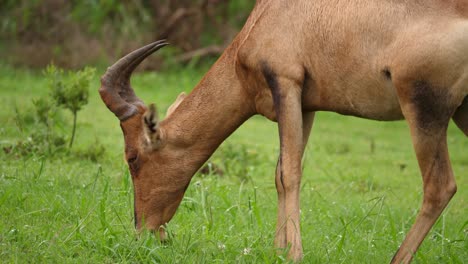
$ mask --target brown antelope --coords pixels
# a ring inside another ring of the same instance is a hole
[[[452,171],[446,141],[447,127],[451,118],[468,137],[468,0],[387,0],[364,0],[342,1],[335,0],[297,1],[282,0],[272,1],[261,0],[257,2],[243,29],[210,70],[190,94],[179,96],[164,120],[159,121],[154,105],[148,107],[134,94],[129,81],[132,71],[149,55],[165,45],[164,41],[155,42],[129,54],[110,67],[102,78],[101,97],[109,109],[119,118],[125,141],[125,153],[134,183],[135,221],[137,229],[142,228],[143,217],[146,228],[157,231],[162,239],[165,235],[162,226],[172,218],[192,177],[222,142],[247,119],[256,114],[260,114],[279,124],[280,150],[276,171],[276,184],[278,195],[278,213],[275,246],[281,249],[290,246],[289,259],[300,260],[303,254],[299,226],[299,188],[301,180],[301,160],[316,111],[329,111],[376,120],[407,120],[423,180],[424,195],[422,206],[414,224],[393,259],[391,263],[408,263],[430,229],[457,190]]]

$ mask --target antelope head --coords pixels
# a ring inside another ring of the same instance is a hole
[[[143,223],[147,229],[158,232],[161,239],[165,239],[165,233],[162,227],[172,218],[183,197],[194,171],[188,170],[177,161],[186,153],[183,149],[168,138],[168,131],[163,122],[159,121],[155,105],[146,106],[135,94],[130,84],[130,78],[133,71],[145,58],[167,44],[163,41],[159,41],[141,48],[125,56],[108,69],[101,79],[101,87],[99,91],[102,99],[106,105],[118,118],[123,132],[125,144],[125,157],[129,167],[134,187],[134,209],[135,225],[137,229],[143,228]],[[173,105],[168,109],[168,117],[173,112],[184,98],[186,94],[181,94]]]

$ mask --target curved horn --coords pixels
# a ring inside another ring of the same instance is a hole
[[[148,56],[164,46],[169,44],[164,40],[160,40],[143,47],[130,53],[108,68],[106,72],[101,78],[101,88],[98,90],[102,99],[111,112],[112,112],[118,117],[120,121],[124,121],[138,112],[137,104],[138,105],[143,103],[135,94],[130,84],[130,77],[135,68]]]

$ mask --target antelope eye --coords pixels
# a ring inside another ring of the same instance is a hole
[[[137,173],[140,167],[138,159],[138,155],[137,154],[135,155],[130,155],[128,159],[127,158],[127,163],[129,167],[130,171],[132,175],[132,177],[137,177]]]
[[[133,163],[137,160],[138,156],[139,155],[134,155],[130,156],[127,160],[127,162],[130,163],[128,164]]]

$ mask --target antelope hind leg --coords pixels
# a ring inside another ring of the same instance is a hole
[[[455,109],[452,98],[449,95],[425,82],[418,81],[410,84],[409,86],[397,87],[403,112],[409,125],[413,143],[423,180],[423,200],[422,205],[414,224],[392,260],[392,263],[410,263],[414,254],[456,191],[456,185],[452,170],[447,147],[447,129],[449,121]]]

